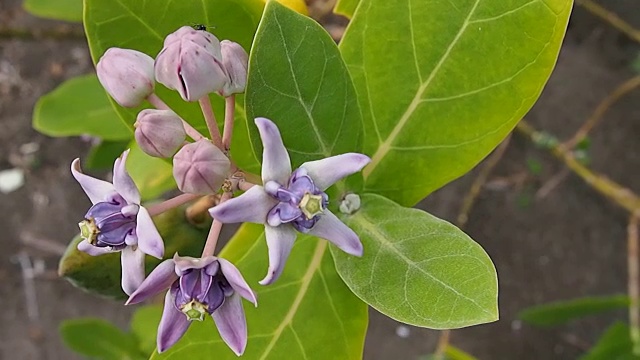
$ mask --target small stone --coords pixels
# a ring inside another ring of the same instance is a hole
[[[6,194],[10,193],[22,187],[25,181],[24,176],[24,170],[17,168],[13,168],[15,169],[11,169],[0,171],[0,192]]]
[[[396,329],[396,335],[401,338],[408,338],[410,335],[410,328],[404,325],[399,325]]]

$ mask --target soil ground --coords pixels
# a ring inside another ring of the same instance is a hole
[[[500,322],[454,331],[451,342],[481,359],[577,359],[613,321],[626,319],[625,311],[614,312],[549,329],[537,329],[517,321],[516,314],[530,305],[585,296],[626,292],[626,213],[608,202],[574,175],[570,175],[544,198],[535,198],[536,191],[564,169],[559,162],[521,137],[514,135],[503,159],[497,167],[470,214],[466,230],[490,254],[496,265],[500,282]],[[14,192],[0,195],[0,307],[0,359],[20,359],[64,360],[78,358],[62,345],[57,332],[60,322],[68,318],[90,316],[107,318],[124,327],[130,314],[120,304],[88,295],[52,275],[57,265],[57,255],[23,244],[24,239],[41,239],[62,246],[78,231],[74,219],[81,217],[87,204],[83,193],[69,174],[68,166],[72,159],[87,152],[88,145],[77,138],[48,138],[31,129],[32,108],[37,98],[70,77],[91,71],[91,62],[83,39],[33,39],[2,36],[0,40],[0,170],[19,166],[27,169],[25,186]],[[575,8],[557,67],[540,100],[526,118],[533,124],[562,138],[568,138],[591,113],[601,99],[634,74],[631,64],[640,51],[640,46],[579,7]],[[604,124],[595,130],[591,138],[591,167],[636,191],[640,191],[640,183],[636,180],[640,171],[640,91],[635,91],[616,104],[607,114]],[[434,350],[439,332],[409,327],[407,337],[397,336],[398,323],[372,311],[364,358],[371,360],[416,359]],[[454,222],[464,196],[476,175],[474,171],[433,194],[421,206],[438,216]],[[0,0],[0,28],[30,29],[40,32],[66,25],[31,17],[21,9],[19,0]],[[19,263],[20,254],[28,254],[33,261],[44,261],[47,272],[36,279],[37,314],[29,315]],[[600,1],[635,26],[640,28],[640,7],[636,0]],[[39,146],[35,154],[25,155],[25,143]],[[503,178],[521,178],[520,185],[508,184]],[[531,164],[540,164],[540,174],[530,173]]]

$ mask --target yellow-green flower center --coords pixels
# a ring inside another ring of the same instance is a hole
[[[312,219],[314,216],[322,214],[324,210],[323,206],[322,201],[323,200],[321,195],[314,195],[307,192],[303,197],[299,204],[299,207],[307,219]]]
[[[184,313],[189,321],[193,321],[195,320],[199,321],[203,321],[208,308],[208,306],[203,304],[198,301],[194,299],[180,307],[181,312]]]
[[[78,224],[81,232],[81,237],[93,245],[96,245],[97,241],[97,237],[100,232],[97,226],[94,218],[90,218],[84,220]]]

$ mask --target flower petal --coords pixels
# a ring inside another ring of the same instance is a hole
[[[325,239],[333,243],[339,248],[349,254],[357,256],[362,256],[363,252],[363,247],[359,239],[358,235],[328,210],[325,211],[313,228],[310,229],[308,233],[315,236]]]
[[[128,246],[121,251],[121,257],[122,275],[121,284],[122,288],[127,295],[131,295],[138,289],[145,279],[144,254],[140,249],[134,249]]]
[[[159,353],[162,353],[172,346],[184,335],[190,324],[189,320],[187,320],[186,316],[176,309],[174,305],[174,300],[169,291],[168,290],[165,299],[164,308],[161,320],[158,328],[157,341],[157,348]]]
[[[222,258],[218,258],[218,262],[220,265],[222,273],[233,289],[234,291],[247,300],[251,302],[257,307],[257,300],[255,294],[249,286],[238,269],[232,263],[227,260]]]
[[[268,248],[269,258],[269,266],[268,273],[262,281],[258,282],[262,285],[268,285],[274,282],[279,277],[283,270],[284,266],[293,246],[297,234],[292,226],[284,224],[276,227],[265,225],[265,234]]]
[[[175,265],[175,269],[176,273],[180,276],[184,274],[187,270],[194,269],[202,269],[208,266],[216,261],[216,258],[212,256],[208,256],[203,258],[196,258],[187,256],[181,257],[176,253],[173,258]]]
[[[140,207],[139,211],[137,215],[136,235],[138,239],[138,246],[143,252],[159,259],[162,259],[164,254],[164,243],[148,211],[144,207]]]
[[[130,296],[125,305],[136,304],[146,300],[155,295],[169,288],[173,282],[177,280],[178,276],[175,272],[175,264],[172,259],[168,259],[159,264]]]
[[[372,160],[366,155],[355,153],[347,153],[319,160],[304,163],[299,167],[306,169],[308,174],[318,188],[324,191],[334,183],[351,174],[358,172]]]
[[[113,185],[118,193],[130,204],[140,204],[141,199],[140,194],[136,186],[125,167],[127,158],[130,150],[128,148],[120,157],[115,160],[113,172]]]
[[[117,192],[111,183],[98,179],[94,178],[83,173],[80,166],[80,161],[78,157],[71,164],[71,173],[81,186],[93,205],[94,204],[105,201],[110,196]]]
[[[97,256],[106,254],[114,252],[109,248],[107,247],[99,247],[92,245],[86,240],[82,240],[77,246],[77,249],[92,256]]]
[[[243,194],[236,198],[231,199],[210,209],[209,212],[212,217],[224,223],[234,223],[245,222],[258,223],[262,224],[266,222],[268,213],[273,207],[277,205],[278,201],[265,192],[263,187],[259,186],[253,186]]]
[[[291,174],[291,165],[288,153],[283,143],[281,136],[277,127],[271,120],[264,118],[256,118],[255,123],[258,128],[263,145],[262,178],[264,183],[271,181],[275,181],[282,185],[287,184],[288,179]]]
[[[245,350],[247,342],[247,330],[246,319],[239,294],[235,293],[231,296],[226,298],[224,302],[212,315],[221,337],[230,348],[239,356],[243,354]]]

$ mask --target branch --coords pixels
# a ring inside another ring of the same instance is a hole
[[[614,13],[599,5],[592,0],[576,0],[576,4],[580,5],[588,11],[594,15],[602,19],[610,25],[623,33],[636,42],[640,42],[640,31],[636,29],[628,23],[623,20]]]

